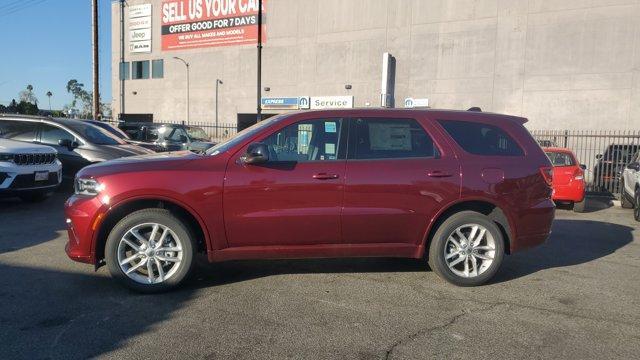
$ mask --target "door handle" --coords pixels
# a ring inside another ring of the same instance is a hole
[[[426,176],[438,178],[446,177],[450,177],[453,175],[450,173],[444,172],[440,170],[432,170],[434,171],[429,171]]]
[[[313,175],[313,178],[319,180],[324,180],[335,179],[339,178],[339,175],[337,174],[330,174],[324,173],[321,173]]]

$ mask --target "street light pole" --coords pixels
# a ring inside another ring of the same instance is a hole
[[[257,24],[258,28],[257,35],[258,39],[257,44],[257,122],[260,122],[262,120],[261,107],[261,93],[262,59],[262,0],[258,0],[258,18]]]
[[[183,59],[179,57],[174,57],[174,59],[181,60],[179,61],[183,62],[186,67],[186,76],[187,74],[186,83],[186,122],[189,123],[189,114],[190,116],[189,106],[189,63],[187,62]]]
[[[215,124],[216,128],[215,132],[216,140],[218,137],[218,86],[223,84],[223,83],[220,79],[216,79],[216,83],[215,100]]]

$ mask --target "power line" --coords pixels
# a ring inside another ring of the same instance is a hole
[[[0,18],[3,17],[16,13],[42,3],[49,0],[27,0],[22,2],[22,3],[11,8],[6,8],[8,9],[4,11],[0,10]]]

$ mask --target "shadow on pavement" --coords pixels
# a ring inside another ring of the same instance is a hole
[[[62,210],[66,199],[70,196],[70,192],[56,192],[51,197],[40,203],[33,203],[23,202],[17,198],[8,198],[0,199],[0,243],[0,254],[34,246],[49,241],[53,240],[59,236],[58,233],[66,230],[64,215]]]
[[[151,326],[168,319],[192,297],[193,292],[187,288],[170,293],[151,296],[139,295],[126,290],[108,277],[98,274],[86,274],[0,264],[0,301],[2,308],[0,315],[0,339],[3,359],[81,359],[98,356],[121,347],[137,335],[145,333]]]
[[[506,257],[502,268],[497,275],[494,282],[506,281],[528,275],[541,270],[583,264],[609,255],[633,241],[632,227],[599,221],[558,219],[554,221],[551,235],[547,242],[538,247]]]

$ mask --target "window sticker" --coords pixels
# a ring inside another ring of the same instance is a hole
[[[326,143],[325,146],[325,154],[330,155],[331,155],[335,154],[335,144],[331,143]]]
[[[337,127],[336,122],[325,122],[325,133],[336,133],[337,129]]]
[[[411,151],[412,149],[410,124],[400,124],[378,123],[370,123],[369,128],[370,146],[371,150],[396,150]]]

